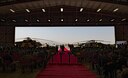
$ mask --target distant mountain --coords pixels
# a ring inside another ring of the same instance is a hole
[[[72,44],[78,44],[87,43],[91,43],[96,42],[106,44],[113,44],[109,41],[99,40],[86,40],[84,41],[75,42]]]
[[[62,43],[55,41],[45,39],[35,38],[30,38],[33,40],[37,40],[35,41],[39,42],[44,46],[47,44],[51,46],[61,45],[65,43]],[[22,41],[28,39],[26,38],[20,38],[16,39],[16,42]]]
[[[34,38],[30,38],[33,40],[37,40],[35,41],[39,42],[44,46],[47,44],[51,46],[62,45],[67,43],[63,43],[51,40],[46,39]],[[97,42],[105,44],[111,44],[111,42],[110,41],[98,40],[86,40],[84,41],[80,41],[72,43],[74,46],[78,46],[79,44],[86,43]],[[16,39],[16,42],[26,40],[28,37],[24,38],[20,38]]]

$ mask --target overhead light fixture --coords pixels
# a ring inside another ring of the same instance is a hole
[[[30,10],[28,9],[25,10],[29,13],[30,13]]]
[[[115,19],[111,19],[112,23]]]
[[[62,22],[65,20],[61,19]]]
[[[91,21],[89,20],[88,18],[87,22]]]
[[[4,22],[6,20],[2,19],[0,20]]]
[[[52,20],[49,19],[48,21],[50,22]]]
[[[63,8],[60,8],[61,12],[65,11],[63,9]]]
[[[120,21],[125,21],[126,19],[125,18]]]
[[[101,22],[102,20],[103,19],[98,20]]]
[[[78,21],[78,19],[75,19],[75,21]]]
[[[28,22],[28,20],[25,20],[25,22]]]
[[[13,20],[11,21],[16,22],[16,20]]]
[[[81,13],[83,10],[83,8],[81,8],[80,11]]]
[[[45,9],[42,9],[43,12],[46,12]]]
[[[117,8],[112,11],[115,12],[119,10],[119,8]]]
[[[101,8],[100,8],[96,11],[99,12],[101,11]]]
[[[39,18],[38,20],[37,18],[37,22],[40,22]]]
[[[14,13],[16,12],[12,9],[9,10]]]

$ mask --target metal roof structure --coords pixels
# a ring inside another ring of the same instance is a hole
[[[106,25],[104,26],[119,24],[128,24],[128,1],[114,0],[1,0],[4,2],[0,2],[0,22],[2,25],[6,25],[25,26],[58,26],[62,25],[66,26],[70,25],[71,26],[79,26],[77,25],[84,26],[92,26],[97,25],[101,26]]]
[[[38,26],[45,27],[67,26],[68,27],[75,26],[79,27],[82,26],[86,27],[87,26],[91,27],[92,26],[114,26],[115,30],[115,41],[128,41],[128,0],[0,0],[0,43],[3,44],[7,44],[14,45],[15,37],[15,27],[27,27],[31,26],[38,27]]]

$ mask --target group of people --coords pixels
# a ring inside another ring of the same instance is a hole
[[[92,69],[97,71],[97,72],[99,75],[104,77],[105,78],[128,78],[128,48],[126,47],[123,46],[125,45],[120,45],[120,47],[116,48],[118,47],[113,47],[109,46],[105,47],[77,47],[76,50],[76,54],[74,50],[74,53],[77,57],[78,56],[80,62],[83,63],[89,63]],[[81,52],[78,52],[79,51]]]
[[[91,66],[93,70],[96,70],[99,75],[104,77],[105,78],[128,78],[128,47],[124,46],[125,45],[120,45],[117,49],[117,47],[106,46],[108,47],[92,47],[94,46],[88,47],[84,46],[74,47],[73,45],[69,45],[70,51],[71,51],[70,53],[74,54],[78,59],[79,62],[83,64],[89,63],[88,64]],[[20,48],[16,47],[10,48],[0,48],[0,71],[4,71],[8,70],[15,71],[20,68],[23,73],[28,69],[32,72],[33,70],[41,67],[45,68],[48,62],[52,56],[58,52],[58,46],[54,47],[50,47],[38,48]],[[64,50],[64,46],[60,46],[60,48],[62,49],[62,53]]]
[[[33,72],[33,70],[41,67],[45,68],[48,62],[48,61],[50,58],[55,52],[56,51],[52,51],[56,49],[54,47],[52,50],[49,48],[20,48],[16,47],[10,48],[11,47],[7,47],[5,48],[1,48],[0,51],[0,71],[4,72],[5,71],[15,71],[19,69],[22,69],[20,70],[24,73],[25,71],[29,71]]]

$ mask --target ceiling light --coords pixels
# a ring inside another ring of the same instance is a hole
[[[4,22],[6,20],[2,19],[0,20]]]
[[[14,13],[15,11],[12,9],[9,10]]]
[[[46,12],[45,9],[42,9],[43,12]]]
[[[62,22],[65,20],[61,19]]]
[[[91,21],[89,20],[88,18],[87,22]]]
[[[103,19],[98,20],[101,22],[102,20]]]
[[[117,8],[112,11],[115,12],[119,10],[118,8]]]
[[[30,10],[28,9],[25,10],[29,13],[30,13]]]
[[[50,22],[52,20],[49,19],[48,21]]]
[[[62,11],[60,12],[63,12],[63,8],[59,9]]]
[[[75,19],[75,21],[78,21],[78,19]]]
[[[97,11],[98,12],[102,11],[101,10],[100,7]]]
[[[83,8],[81,8],[80,11],[81,13],[83,10]]]
[[[110,20],[112,21],[116,20],[114,19]]]
[[[28,22],[28,20],[25,20],[25,22]]]
[[[120,21],[125,21],[126,19],[125,18]]]
[[[13,20],[11,21],[16,22],[16,20]]]
[[[38,20],[37,18],[37,22],[40,22],[39,18]]]

